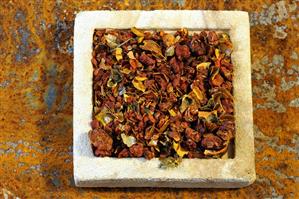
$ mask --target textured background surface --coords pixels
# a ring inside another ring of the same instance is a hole
[[[77,197],[86,198],[181,198],[221,197],[238,198],[299,198],[299,156],[299,45],[299,0],[287,1],[242,1],[227,0],[211,1],[207,4],[202,1],[172,0],[156,1],[143,0],[139,1],[126,0],[114,2],[110,1],[87,0],[83,1],[58,0],[54,1],[31,0],[0,0],[0,7],[0,166],[0,197],[10,196],[24,198],[73,198]],[[75,13],[81,10],[94,10],[96,9],[207,9],[218,10],[226,9],[231,10],[235,9],[249,11],[251,20],[251,40],[254,116],[257,179],[254,184],[246,188],[231,190],[184,189],[153,189],[147,188],[105,189],[101,188],[95,189],[75,188],[72,177],[72,63],[73,44],[72,39]]]

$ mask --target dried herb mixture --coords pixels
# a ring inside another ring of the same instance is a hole
[[[233,141],[235,132],[234,120],[233,93],[232,79],[233,75],[233,66],[231,62],[232,44],[227,34],[222,32],[206,31],[189,34],[187,29],[182,29],[172,33],[167,33],[163,31],[144,31],[134,28],[130,30],[120,30],[108,29],[95,30],[93,38],[93,52],[92,56],[93,72],[93,119],[91,123],[92,129],[89,134],[95,156],[108,156],[121,158],[128,157],[144,157],[149,160],[155,157],[164,158],[197,158],[220,157],[227,152],[228,146]]]

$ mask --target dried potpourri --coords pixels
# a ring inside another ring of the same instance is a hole
[[[93,52],[92,56],[93,72],[93,119],[91,123],[92,129],[89,134],[95,156],[108,156],[121,158],[128,157],[144,157],[149,160],[155,157],[168,158],[165,162],[168,166],[179,164],[178,158],[218,158],[226,154],[229,144],[233,141],[235,132],[232,79],[233,75],[233,66],[231,62],[232,44],[227,34],[223,32],[205,31],[189,34],[187,29],[181,29],[173,34],[162,31],[144,31],[134,28],[130,30],[120,30],[108,29],[95,30],[93,38]]]

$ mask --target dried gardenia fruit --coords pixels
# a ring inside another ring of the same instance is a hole
[[[112,138],[103,130],[99,129],[97,130],[93,130],[89,132],[89,137],[93,146],[95,147],[95,154],[98,156],[105,156],[110,155],[112,151],[112,146],[113,142]]]
[[[130,154],[134,157],[141,157],[143,154],[143,145],[141,143],[137,143],[130,147]]]
[[[183,45],[177,44],[175,48],[175,52],[178,58],[180,59],[184,58],[186,59],[190,57],[190,51],[188,46],[187,45]]]

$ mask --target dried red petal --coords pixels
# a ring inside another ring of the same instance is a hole
[[[223,141],[219,137],[212,134],[205,134],[203,138],[201,143],[203,147],[205,147],[207,149],[217,149],[221,148],[222,144],[223,146]]]
[[[188,139],[188,140],[184,142],[187,148],[191,151],[195,150],[197,146],[195,142],[191,139]]]
[[[186,135],[186,137],[191,139],[192,140],[196,142],[199,142],[201,138],[201,134],[198,132],[189,127],[187,127],[185,131]]]
[[[182,63],[179,59],[178,61],[174,56],[169,62],[170,66],[171,66],[175,73],[180,73],[183,68],[184,67],[183,62]]]
[[[111,154],[112,148],[113,140],[105,131],[100,129],[95,129],[97,130],[92,130],[90,133],[90,139],[92,144],[96,149],[96,155],[99,156],[106,156],[110,154]]]
[[[206,50],[205,45],[201,40],[200,42],[198,35],[196,35],[192,38],[191,43],[191,48],[192,52],[194,52],[199,56],[204,55],[206,54]]]
[[[209,31],[208,34],[208,40],[209,44],[214,45],[218,45],[219,41],[218,37],[216,33],[217,32],[211,31]]]
[[[170,131],[168,134],[169,137],[172,138],[177,142],[181,140],[181,137],[179,133],[175,131]]]
[[[156,61],[155,60],[151,58],[147,55],[144,53],[143,52],[139,58],[140,62],[141,62],[147,65],[154,65]]]

